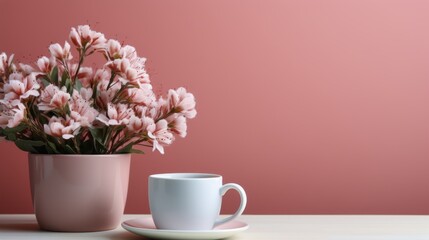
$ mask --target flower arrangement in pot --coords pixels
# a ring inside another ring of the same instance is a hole
[[[183,88],[169,90],[166,97],[158,97],[154,94],[145,66],[145,58],[139,57],[134,47],[122,44],[113,39],[106,39],[102,33],[91,30],[88,25],[72,28],[69,38],[76,51],[72,55],[72,47],[67,41],[62,45],[56,43],[49,46],[50,56],[42,56],[33,66],[22,63],[13,64],[13,55],[0,54],[0,137],[15,143],[17,147],[29,153],[30,179],[34,208],[40,228],[57,231],[95,231],[112,229],[118,226],[124,207],[127,193],[130,158],[130,153],[142,153],[136,146],[147,146],[164,154],[164,146],[172,144],[176,136],[185,137],[187,130],[187,120],[196,117],[195,97]],[[92,54],[102,54],[107,61],[99,68],[85,67],[85,59]]]

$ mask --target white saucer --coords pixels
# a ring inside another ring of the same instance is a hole
[[[169,239],[196,239],[205,240],[220,239],[229,237],[237,233],[245,230],[249,227],[246,223],[234,220],[224,224],[218,226],[212,230],[169,230],[157,229],[153,221],[152,217],[144,217],[142,218],[138,218],[125,221],[122,223],[122,227],[127,230],[138,235],[150,238]]]

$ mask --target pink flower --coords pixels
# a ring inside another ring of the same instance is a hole
[[[9,115],[9,111],[4,111],[0,112],[0,127],[3,129],[7,127],[8,123],[11,118],[10,113]]]
[[[129,83],[135,85],[136,87],[140,87],[144,84],[150,83],[149,76],[146,72],[144,68],[144,64],[145,58],[136,58],[131,61],[127,58],[122,58],[120,59],[116,59],[112,61],[106,62],[106,66],[119,75],[119,80],[123,84]]]
[[[137,52],[135,48],[133,46],[127,45],[123,47],[119,50],[119,55],[121,58],[125,58],[129,60],[131,62],[137,58],[138,58]]]
[[[145,68],[145,66],[146,58],[142,58],[138,57],[131,60],[130,59],[131,67],[137,71],[137,78],[140,84],[146,84],[150,83],[149,76],[146,71]]]
[[[22,73],[24,73],[24,75],[28,75],[35,71],[33,67],[29,65],[21,63],[19,63],[19,67]]]
[[[118,53],[119,44],[112,40],[113,41],[107,44],[109,48],[105,50],[109,55],[111,60],[105,65],[120,75],[119,80],[124,84],[128,83],[128,82],[137,86],[144,84],[150,83],[149,76],[145,70],[145,66],[146,58],[138,57],[136,50],[134,47],[127,45],[119,49]]]
[[[110,68],[112,70],[117,73],[125,73],[126,71],[131,65],[130,61],[127,59],[115,59],[115,60],[107,62],[106,65],[106,67]]]
[[[74,135],[76,135],[80,128],[80,124],[76,122],[68,116],[65,119],[61,117],[59,118],[54,116],[50,119],[48,124],[44,124],[44,132],[49,135],[56,137],[61,137],[65,139],[69,139],[74,137]]]
[[[4,110],[4,106],[2,105],[9,105],[11,104],[3,100],[4,99],[4,95],[5,95],[3,92],[2,88],[0,86],[0,112]]]
[[[79,73],[77,73],[77,78],[82,84],[82,86],[86,87],[90,87],[92,83],[93,77],[93,69],[90,67],[82,67],[82,65],[79,69]],[[77,67],[78,69],[78,64],[74,63],[76,64],[71,64],[68,66],[68,70],[70,74],[70,78],[73,79],[76,77]]]
[[[13,105],[17,106],[21,99],[25,99],[31,96],[39,96],[38,88],[40,87],[36,80],[35,74],[31,74],[25,77],[22,76],[22,74],[11,74],[9,78],[9,82],[4,85],[4,90],[5,94],[4,101],[9,101]]]
[[[155,100],[155,95],[151,89],[143,88],[129,88],[127,91],[128,96],[128,100],[129,102],[134,104],[141,105],[150,106],[156,99]]]
[[[6,53],[2,52],[0,55],[0,74],[4,74],[6,71],[8,65],[7,61],[7,57]]]
[[[82,67],[79,69],[79,73],[77,74],[77,78],[80,82],[81,81],[83,87],[91,87],[91,82],[93,79],[93,69],[89,67]],[[74,74],[76,71],[76,69],[74,69]],[[74,78],[74,77],[75,76],[71,77]]]
[[[8,69],[14,70],[15,66],[12,62],[14,57],[14,54],[12,54],[9,56],[9,60],[8,58],[6,54],[7,53],[2,52],[0,55],[0,78],[8,71],[10,70]]]
[[[61,61],[65,61],[73,59],[72,58],[72,56],[70,52],[70,46],[68,42],[66,41],[65,40],[64,48],[59,44],[58,43],[52,44],[50,45],[49,49],[52,56]]]
[[[88,97],[88,95],[92,95],[92,89],[88,89],[82,88],[79,95],[78,91],[74,91],[72,100],[70,103],[70,117],[77,122],[83,127],[91,127],[97,115],[99,114],[97,110],[92,107],[90,105],[92,101],[90,101],[91,97]]]
[[[135,113],[135,115],[141,118],[145,116],[155,119],[157,116],[157,111],[156,107],[153,106],[149,107],[141,105],[135,105],[133,109]],[[155,101],[154,103],[156,103]]]
[[[82,87],[80,90],[80,94],[76,91],[74,91],[74,96],[76,92],[83,100],[93,103],[92,102],[92,98],[93,92],[92,88],[86,88]],[[76,97],[72,97],[74,98]]]
[[[94,75],[92,82],[91,80],[91,85],[93,85],[99,83],[103,81],[109,82],[111,75],[109,70],[103,69],[98,69]]]
[[[112,60],[122,58],[121,54],[120,56],[121,45],[117,40],[109,39],[106,44],[105,48],[106,48],[105,50],[107,54],[108,58]]]
[[[149,117],[144,117],[140,118],[135,116],[131,116],[128,124],[127,125],[128,130],[132,132],[137,132],[144,131],[151,132],[151,133],[155,131],[156,127],[156,126],[153,119]]]
[[[12,119],[10,119],[8,123],[8,127],[11,128],[18,126],[22,121],[24,119],[25,111],[26,108],[25,107],[23,104],[18,104],[18,109],[16,108],[12,109],[13,113],[14,111],[15,113]]]
[[[187,126],[186,121],[187,121],[185,116],[179,116],[173,120],[169,125],[171,131],[177,134],[181,137],[183,138],[186,137],[187,133]]]
[[[11,73],[9,76],[9,80],[16,80],[23,81],[24,79],[24,75],[22,73],[18,72],[13,72],[15,73]]]
[[[0,113],[0,127],[4,129],[4,128],[8,127],[9,128],[13,128],[17,126],[24,120],[25,116],[25,111],[26,109],[24,105],[20,103],[20,104],[17,105],[17,108],[8,109]]]
[[[77,91],[76,89],[73,89],[72,98],[73,101],[81,100],[86,101],[90,104],[94,103],[93,102],[92,96],[93,92],[94,91],[90,88],[85,88],[83,87],[79,90],[81,91]]]
[[[131,116],[128,124],[127,125],[128,130],[130,130],[132,132],[138,132],[142,130],[143,128],[143,123],[142,119],[139,118],[135,116]]]
[[[70,32],[69,37],[71,41],[76,47],[81,48],[82,48],[82,44],[80,35],[79,34],[75,28],[73,26]]]
[[[137,84],[140,83],[136,81],[138,80],[137,78],[138,74],[136,70],[130,67],[129,67],[122,73],[122,77],[119,77],[119,79],[122,83],[123,84],[130,83],[135,85],[136,82]],[[138,85],[137,85],[135,86],[140,86]]]
[[[51,105],[57,108],[60,108],[65,106],[70,98],[70,94],[64,91],[58,91],[53,97],[51,101]]]
[[[40,58],[39,58],[37,62],[37,65],[41,72],[46,73],[50,73],[52,69],[56,66],[55,58],[51,57],[52,58],[48,58],[44,56]]]
[[[106,115],[104,114],[100,114],[97,118],[98,120],[108,126],[111,125],[126,125],[128,124],[131,117],[134,116],[134,112],[132,109],[128,108],[128,105],[124,104],[115,104],[109,103],[108,106],[108,110]]]
[[[61,109],[65,107],[68,102],[70,98],[70,94],[66,92],[65,86],[61,89],[51,84],[50,84],[42,91],[40,99],[41,102],[38,105],[39,110],[43,111],[47,111],[55,109]]]
[[[40,110],[43,110],[41,109],[40,109],[43,105],[44,110],[51,110],[51,108],[46,108],[49,106],[52,99],[55,94],[61,90],[56,86],[52,84],[50,84],[41,91],[41,94],[39,100],[40,101],[39,105],[38,105]]]
[[[76,47],[80,48],[84,47],[86,48],[93,47],[96,49],[103,48],[106,42],[106,40],[103,33],[102,35],[102,33],[91,30],[89,26],[87,25],[81,25],[76,28],[72,28],[70,34],[70,38],[72,42]]]
[[[107,109],[107,105],[112,101],[115,94],[119,91],[121,87],[120,84],[112,84],[108,90],[107,87],[109,83],[109,79],[104,79],[97,85],[97,89],[98,95],[96,101],[98,106],[99,106],[103,109]]]
[[[167,101],[162,97],[160,97],[156,102],[154,107],[155,109],[155,119],[165,118],[163,117],[166,116],[170,113],[171,110],[168,101]]]
[[[164,154],[164,149],[163,145],[168,145],[172,143],[174,139],[174,137],[172,133],[168,131],[168,124],[166,120],[162,119],[156,123],[156,130],[152,133],[149,132],[148,134],[151,139],[149,142],[152,142],[153,146],[153,151],[157,150],[162,154]]]
[[[195,105],[196,105],[195,99],[192,93],[188,93],[185,88],[181,87],[176,90],[169,90],[168,95],[168,99],[170,107],[170,108],[175,110],[175,112],[182,113],[184,114],[186,118],[194,118],[196,115]]]

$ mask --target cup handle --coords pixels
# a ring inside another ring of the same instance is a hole
[[[246,194],[244,190],[240,185],[233,183],[229,183],[224,185],[220,188],[220,192],[221,196],[224,196],[228,190],[232,189],[236,190],[239,194],[241,199],[240,205],[237,211],[231,216],[216,221],[214,225],[214,227],[232,220],[236,218],[242,214],[246,206],[247,202],[247,198]]]

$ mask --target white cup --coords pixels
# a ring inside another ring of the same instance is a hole
[[[209,230],[220,224],[225,223],[234,219],[242,214],[245,208],[247,201],[246,193],[240,185],[233,183],[222,185],[222,176],[214,174],[192,173],[168,173],[164,174],[157,174],[149,176],[149,201],[151,213],[155,224],[158,229],[185,230]],[[241,202],[237,211],[233,215],[223,219],[219,219],[222,197],[229,189],[234,189],[240,194]]]

